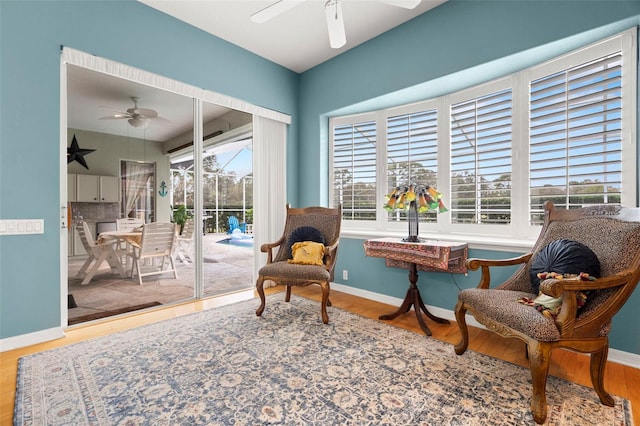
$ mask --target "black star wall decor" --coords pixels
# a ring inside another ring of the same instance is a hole
[[[85,160],[84,156],[89,154],[95,151],[94,149],[81,149],[78,144],[75,133],[72,140],[71,146],[67,148],[67,162],[68,164],[74,161],[76,161],[82,165],[87,169],[89,169]]]

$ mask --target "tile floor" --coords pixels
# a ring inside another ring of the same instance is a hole
[[[69,262],[69,294],[73,295],[77,307],[68,310],[69,319],[84,315],[154,302],[166,304],[179,302],[194,297],[194,265],[176,260],[178,279],[174,279],[171,273],[143,277],[143,286],[139,285],[137,278],[121,278],[113,275],[106,262],[101,267],[89,284],[82,286],[75,276],[87,257],[70,257]],[[253,248],[219,243],[219,241],[229,237],[225,234],[205,234],[203,248],[204,291],[208,295],[218,295],[251,288],[255,285],[252,277],[253,255]]]

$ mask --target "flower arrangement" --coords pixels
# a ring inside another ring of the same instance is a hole
[[[448,211],[442,199],[442,194],[431,186],[411,183],[407,185],[396,186],[386,197],[385,209],[390,212],[394,210],[407,210],[408,214],[409,236],[402,240],[406,242],[419,242],[418,231],[419,213],[425,213],[431,211],[435,211],[442,213]]]

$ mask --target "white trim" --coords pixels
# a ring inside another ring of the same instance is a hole
[[[69,240],[70,231],[68,228],[70,211],[69,213],[68,192],[68,171],[66,159],[68,138],[67,129],[67,66],[61,61],[60,70],[60,121],[59,166],[59,175],[60,197],[59,203],[61,211],[59,226],[60,246],[60,298],[59,302],[60,310],[60,327],[65,328],[68,324],[68,272]],[[71,238],[73,238],[73,232],[71,232]]]
[[[520,252],[525,253],[530,251],[536,242],[536,238],[521,238],[517,239],[513,238],[501,238],[495,235],[481,235],[483,236],[450,233],[452,234],[440,234],[428,232],[420,232],[420,238],[467,243],[470,249],[489,250],[503,252]],[[396,237],[399,239],[406,237],[406,223],[403,228],[402,232],[384,232],[373,230],[356,230],[352,229],[346,230],[341,230],[341,238],[366,240],[375,238],[392,237]]]
[[[49,341],[59,339],[65,337],[65,333],[61,327],[57,327],[48,329],[7,338],[0,340],[0,352],[3,352]]]
[[[335,283],[331,283],[331,288],[344,293],[395,306],[401,306],[402,299],[381,294],[344,285]],[[635,354],[614,349],[609,349],[607,361],[622,364],[634,368],[640,368],[640,355]],[[426,305],[429,311],[437,316],[451,321],[455,321],[455,316],[454,311],[429,305]],[[470,326],[486,329],[486,327],[475,320],[469,313],[466,317],[466,323]],[[452,354],[454,353],[452,345]]]
[[[69,47],[63,46],[61,54],[63,63],[68,63],[128,80],[141,83],[175,93],[215,104],[288,124],[291,123],[292,116],[254,105],[247,102],[208,90],[200,88],[117,62],[89,54]]]

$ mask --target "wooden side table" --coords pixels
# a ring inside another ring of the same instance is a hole
[[[427,336],[433,335],[421,315],[421,311],[434,321],[449,324],[448,320],[437,317],[428,311],[422,299],[417,285],[418,277],[418,270],[436,272],[467,273],[466,263],[468,252],[468,243],[449,242],[433,240],[426,240],[419,242],[404,242],[396,238],[381,238],[368,240],[364,242],[365,255],[372,257],[384,258],[387,267],[395,267],[409,270],[409,280],[410,284],[403,302],[399,308],[393,313],[379,316],[379,320],[392,320],[401,314],[406,313],[413,307],[419,324]]]

